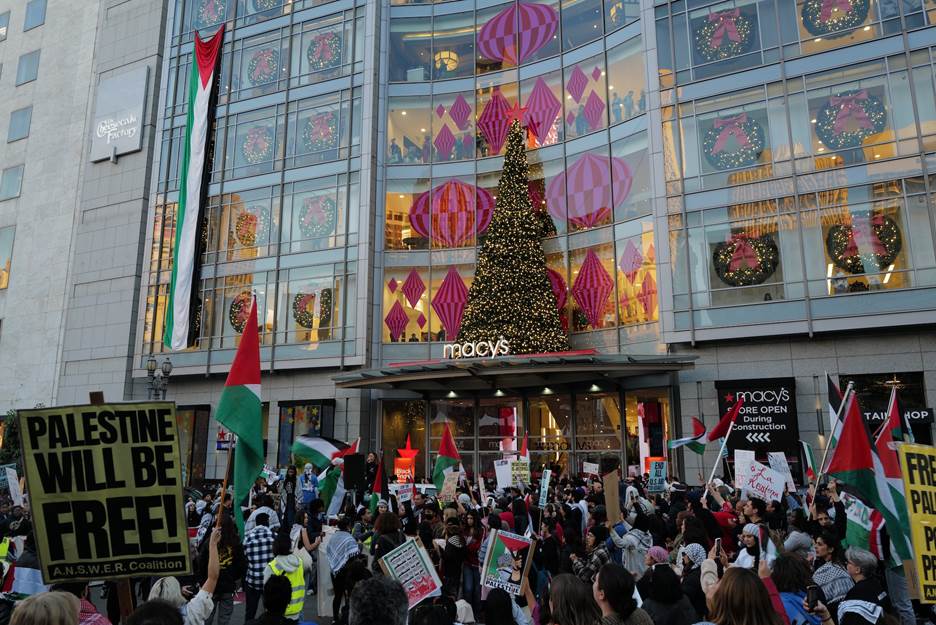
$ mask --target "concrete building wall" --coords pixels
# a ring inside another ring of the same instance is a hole
[[[79,197],[78,215],[72,232],[73,252],[67,291],[68,303],[61,352],[60,383],[55,401],[59,404],[84,403],[89,390],[102,390],[107,400],[116,401],[147,396],[142,386],[135,394],[129,373],[136,337],[136,320],[152,173],[154,145],[158,145],[155,127],[167,5],[159,0],[102,0],[96,24],[90,26],[98,35],[94,51],[94,62],[87,99],[92,109],[99,81],[142,66],[149,66],[149,82],[143,126],[143,150],[120,156],[116,163],[106,161],[91,163],[86,158],[78,181]],[[83,155],[89,152],[93,111],[88,110],[85,128],[74,134],[83,138]]]
[[[25,0],[1,0],[0,13],[11,12],[6,41],[0,42],[0,87],[4,95],[0,100],[0,170],[25,163],[20,197],[0,202],[0,227],[16,226],[9,287],[0,292],[0,317],[3,326],[0,341],[0,410],[54,403],[59,366],[57,357],[69,294],[65,286],[71,256],[72,231],[76,218],[82,167],[85,159],[84,141],[95,40],[100,8],[98,2],[48,1],[44,24],[23,33],[26,4]],[[32,105],[29,137],[12,143],[6,142],[10,112]],[[37,80],[15,87],[19,56],[41,49]]]

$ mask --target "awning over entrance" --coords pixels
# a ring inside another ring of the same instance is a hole
[[[618,355],[604,355],[586,351],[552,354],[507,356],[490,359],[437,360],[393,364],[383,368],[356,371],[334,377],[336,385],[341,388],[393,389],[427,393],[448,392],[485,392],[518,390],[590,383],[623,382],[625,378],[673,372],[693,367],[694,356]]]

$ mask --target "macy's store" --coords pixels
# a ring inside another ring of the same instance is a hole
[[[513,448],[528,434],[532,471],[537,474],[544,468],[582,474],[584,462],[599,464],[602,472],[621,466],[632,472],[645,472],[651,460],[667,459],[666,441],[682,434],[674,430],[679,420],[673,409],[678,403],[677,372],[691,367],[694,357],[605,355],[590,350],[546,355],[499,356],[495,358],[421,361],[350,373],[334,378],[338,388],[374,390],[379,414],[377,438],[387,461],[408,456],[414,456],[413,470],[417,478],[429,475],[446,423],[451,430],[469,476],[480,470],[487,477],[494,477],[494,461]],[[407,437],[416,453],[395,452],[406,447]]]

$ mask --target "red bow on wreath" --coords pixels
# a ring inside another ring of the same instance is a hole
[[[741,268],[743,264],[751,269],[755,269],[759,266],[759,261],[756,253],[747,235],[743,233],[739,233],[731,236],[727,243],[735,245],[729,264],[729,271],[734,272]]]
[[[330,124],[333,116],[330,112],[316,116],[313,120],[313,136],[323,141],[327,141],[331,139],[332,130]]]
[[[316,47],[314,53],[315,58],[324,61],[331,61],[333,57],[333,51],[330,43],[335,33],[328,32],[317,36],[315,38]]]
[[[874,229],[875,226],[879,227],[884,225],[884,218],[880,213],[869,217],[854,217],[846,246],[843,252],[844,257],[853,257],[859,255],[859,247],[871,247],[871,253],[881,256],[886,256],[888,252]]]
[[[741,127],[744,124],[748,121],[746,112],[734,116],[725,118],[718,118],[714,120],[713,126],[716,130],[720,130],[713,147],[711,151],[712,154],[717,154],[724,150],[729,139],[733,136],[740,147],[750,147],[750,141],[747,135]]]
[[[245,146],[248,150],[261,152],[265,151],[268,146],[265,128],[254,128],[249,131],[245,142]]]
[[[867,115],[863,103],[868,100],[868,94],[866,90],[861,90],[849,95],[839,96],[832,96],[830,99],[830,105],[839,107],[835,117],[833,128],[836,133],[846,132],[849,122],[853,122],[858,128],[869,129],[873,127],[871,122]]]
[[[309,294],[305,294],[302,296],[297,304],[297,309],[304,312],[312,312],[310,309],[310,304],[314,305],[315,300],[315,296],[314,292]]]
[[[273,52],[270,50],[264,50],[257,54],[257,62],[254,68],[254,71],[251,78],[255,80],[266,73],[274,71],[271,65],[272,56]]]
[[[823,22],[827,22],[832,17],[832,13],[835,8],[847,14],[852,10],[851,0],[823,0],[821,5],[820,20]]]
[[[305,200],[305,212],[302,217],[302,223],[307,226],[320,225],[324,223],[327,219],[326,211],[324,205],[324,198],[319,197],[309,198]]]
[[[737,29],[736,21],[740,16],[740,9],[736,9],[727,10],[709,14],[708,19],[711,22],[717,22],[715,30],[711,36],[711,43],[713,48],[720,48],[726,36],[731,41],[737,43],[742,41]]]

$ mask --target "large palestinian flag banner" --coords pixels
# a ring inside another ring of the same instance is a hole
[[[199,231],[207,198],[210,168],[210,130],[215,111],[220,53],[224,32],[223,25],[211,39],[203,40],[196,33],[187,100],[187,118],[181,167],[179,173],[180,182],[170,290],[163,341],[170,350],[182,350],[194,343],[194,313],[197,303],[197,290],[192,287],[198,281],[201,240]]]

